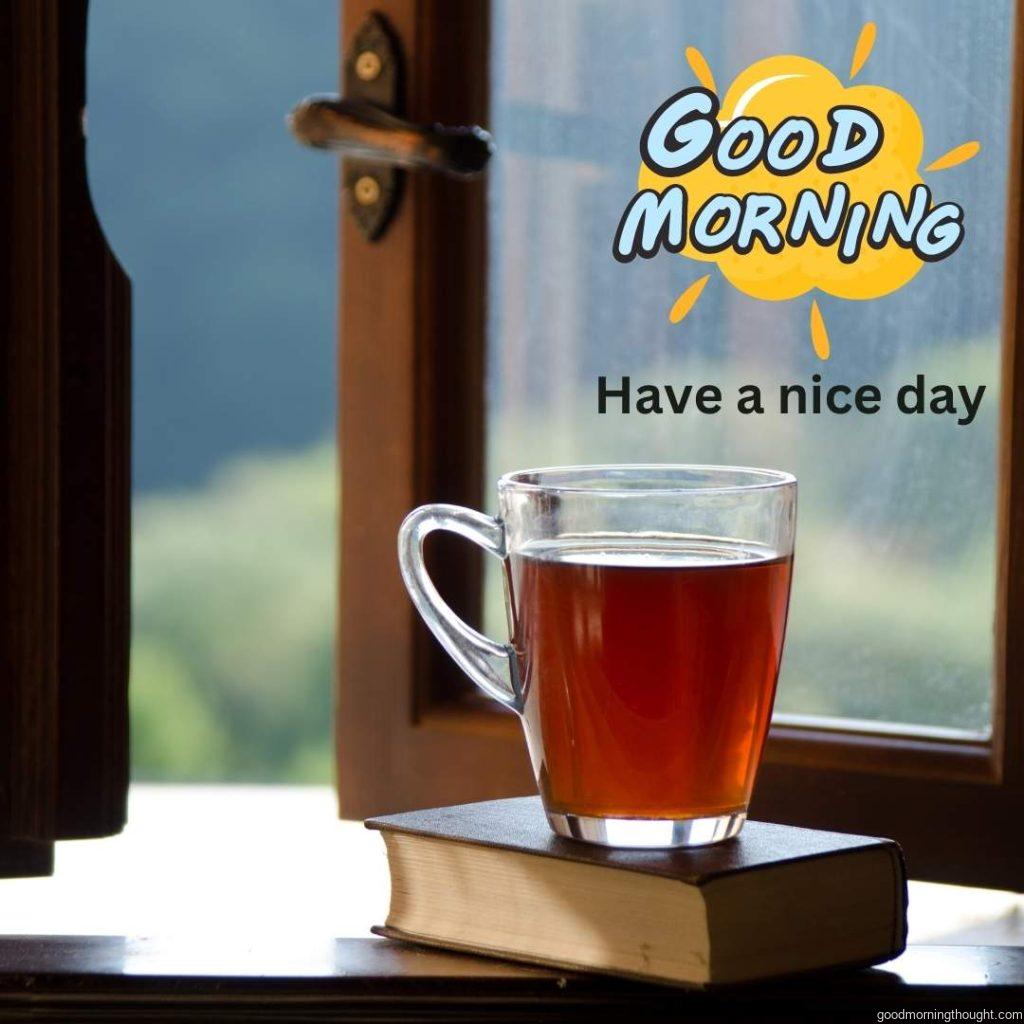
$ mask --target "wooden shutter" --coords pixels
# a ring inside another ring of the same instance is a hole
[[[130,286],[102,236],[88,193],[84,144],[86,4],[83,0],[8,0],[0,12],[3,79],[0,118],[5,163],[0,208],[6,256],[0,303],[4,325],[0,406],[3,455],[0,465],[0,643],[4,693],[0,711],[0,875],[48,874],[55,839],[109,835],[123,827],[128,777],[127,710],[130,486],[129,393]]]

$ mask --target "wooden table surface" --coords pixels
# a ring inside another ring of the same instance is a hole
[[[916,946],[894,961],[874,969],[820,974],[782,982],[699,992],[519,966],[488,959],[433,951],[375,938],[308,943],[283,937],[278,945],[211,942],[198,935],[191,942],[110,937],[0,937],[0,1018],[5,1020],[82,1021],[104,1020],[401,1021],[476,1020],[481,1021],[640,1020],[877,1021],[879,1012],[905,1009],[1024,1010],[1024,948],[985,946]]]

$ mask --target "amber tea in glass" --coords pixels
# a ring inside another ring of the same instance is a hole
[[[558,834],[613,846],[688,846],[720,841],[742,828],[769,725],[783,644],[791,578],[796,486],[791,475],[767,470],[694,466],[597,466],[534,470],[506,475],[499,483],[501,515],[495,519],[452,506],[427,506],[409,515],[400,535],[400,561],[409,591],[428,624],[460,665],[485,691],[519,712],[549,822]],[[422,537],[436,528],[455,530],[504,559],[512,642],[500,645],[469,628],[444,604],[422,568]]]

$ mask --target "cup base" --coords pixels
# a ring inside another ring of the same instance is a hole
[[[739,811],[717,816],[685,819],[605,818],[548,811],[547,818],[550,826],[557,835],[605,847],[647,849],[690,848],[715,844],[733,837],[739,833],[746,819],[746,811]]]

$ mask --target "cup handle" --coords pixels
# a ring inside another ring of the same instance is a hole
[[[440,595],[427,572],[423,557],[423,542],[427,535],[437,530],[446,530],[467,538],[501,560],[507,558],[505,526],[502,521],[459,506],[444,504],[433,504],[417,508],[404,519],[398,534],[398,555],[403,580],[415,606],[440,644],[477,686],[489,696],[518,713],[522,713],[522,697],[516,657],[513,647],[490,639],[471,627],[455,614]]]

